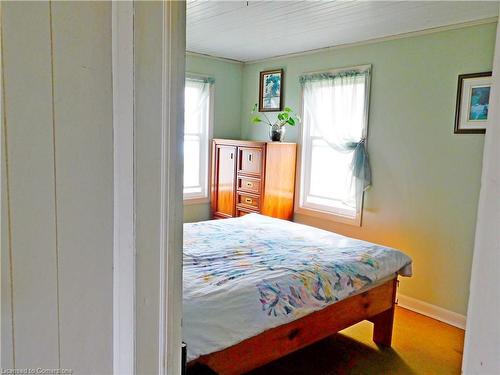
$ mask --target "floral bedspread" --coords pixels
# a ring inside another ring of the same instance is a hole
[[[396,273],[405,276],[411,276],[411,259],[400,251],[299,224],[254,214],[239,218],[184,224],[184,248],[183,333],[188,351],[188,360],[223,349],[276,326],[287,323],[364,290]]]

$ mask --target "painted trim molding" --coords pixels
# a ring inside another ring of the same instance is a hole
[[[398,293],[397,298],[398,304],[399,306],[407,309],[421,314],[440,321],[456,327],[461,329],[465,329],[466,325],[466,316],[462,315],[440,307],[414,298],[404,295]]]
[[[186,2],[178,1],[162,1],[162,87],[161,94],[162,102],[160,176],[160,250],[159,329],[159,356],[158,371],[159,375],[181,374],[181,355],[182,333],[181,327],[182,315],[182,282],[183,202],[179,199],[183,194],[182,172],[183,166],[183,153],[182,148],[184,133],[184,109],[185,61]]]
[[[200,57],[205,58],[211,59],[216,61],[220,61],[224,62],[237,64],[241,65],[245,63],[242,61],[228,58],[220,57],[212,55],[202,53],[191,51],[186,51],[186,56]]]
[[[136,254],[135,237],[134,146],[134,5],[133,1],[112,2],[112,65],[113,87],[113,137],[114,171],[114,231],[113,270],[113,371],[115,375],[135,374],[135,340],[136,326],[135,305],[136,301],[135,284],[135,258]]]

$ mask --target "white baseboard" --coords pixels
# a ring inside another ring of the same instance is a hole
[[[466,323],[466,316],[462,315],[428,303],[414,298],[403,295],[398,292],[397,300],[398,298],[398,305],[409,310],[413,311],[432,318],[462,329],[465,329]]]

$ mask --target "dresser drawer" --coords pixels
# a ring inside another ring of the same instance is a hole
[[[257,178],[248,177],[244,176],[238,176],[237,179],[237,190],[257,194],[261,193],[261,180]]]
[[[240,206],[236,208],[236,215],[237,217],[241,217],[246,215],[250,213],[259,213],[259,211],[257,211],[246,208]]]
[[[238,147],[238,172],[240,173],[259,176],[262,174],[263,149],[254,147]]]
[[[241,192],[237,192],[237,205],[240,205],[245,207],[254,209],[259,210],[260,208],[260,196],[252,194]]]

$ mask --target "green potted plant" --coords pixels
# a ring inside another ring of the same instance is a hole
[[[286,125],[293,126],[300,122],[300,117],[289,107],[285,107],[283,111],[278,113],[277,118],[275,122],[271,122],[267,115],[264,113],[257,113],[258,105],[256,102],[252,110],[252,117],[251,121],[255,124],[264,123],[269,126],[269,136],[272,142],[276,141],[281,142],[284,140],[285,128]],[[261,117],[263,114],[264,118]]]

